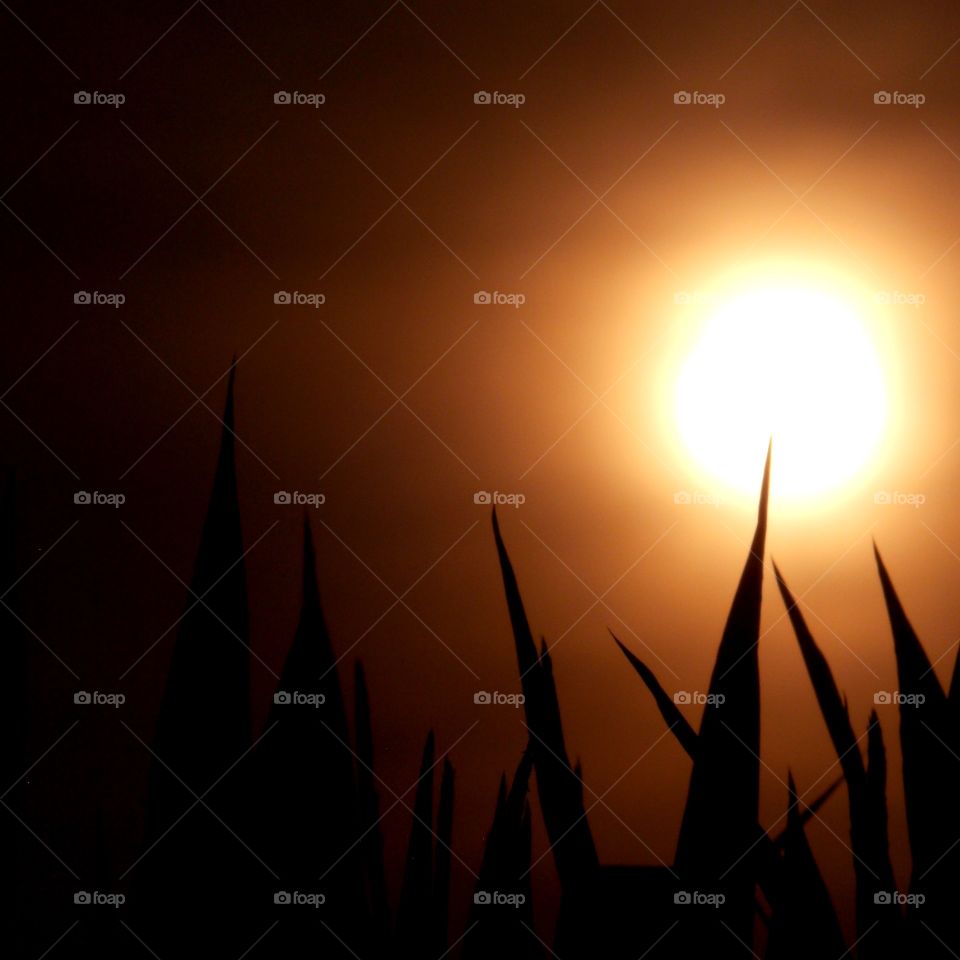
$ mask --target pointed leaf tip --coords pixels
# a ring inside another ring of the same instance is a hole
[[[788,586],[776,562],[771,559],[776,581],[785,605],[789,613],[797,604],[796,600]]]
[[[772,438],[771,436],[766,456],[763,474],[758,515],[758,526],[762,524],[765,529],[768,509],[770,475],[772,455]]]
[[[302,565],[303,590],[305,597],[314,594],[316,590],[316,564],[312,533],[308,520],[305,514],[303,530]]]

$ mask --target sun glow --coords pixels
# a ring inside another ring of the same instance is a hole
[[[730,296],[712,313],[681,367],[675,393],[676,422],[682,442],[695,461],[721,484],[755,495],[758,482],[757,464],[769,436],[774,442],[774,488],[778,496],[794,500],[810,499],[838,489],[862,472],[876,452],[885,431],[888,407],[887,386],[875,344],[854,304],[840,296],[799,285],[765,285]]]

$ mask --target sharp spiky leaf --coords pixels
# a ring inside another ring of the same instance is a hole
[[[635,655],[610,631],[615,642],[649,689],[664,720],[689,756],[694,758],[697,741],[697,733],[671,697],[661,685],[651,669]]]
[[[830,667],[815,641],[795,600],[779,570],[774,566],[777,581],[812,684],[848,787],[851,844],[856,885],[856,910],[859,951],[865,958],[884,958],[899,935],[899,918],[894,911],[882,909],[875,901],[875,893],[895,889],[889,852],[885,792],[885,765],[880,728],[873,714],[868,732],[868,757],[871,766],[865,766],[849,717],[846,700],[840,695]]]
[[[846,702],[841,696],[828,663],[814,640],[797,603],[775,563],[773,567],[780,592],[787,610],[804,661],[835,750],[842,766],[847,780],[854,790],[858,789],[864,777],[863,761],[848,713]]]
[[[230,939],[240,937],[238,924],[225,933],[228,922],[251,894],[254,861],[226,831],[210,829],[210,818],[194,798],[200,795],[227,823],[238,823],[246,816],[241,804],[247,793],[241,779],[246,771],[235,766],[251,744],[248,601],[234,450],[234,370],[230,371],[220,444],[213,485],[183,616],[177,634],[156,728],[148,790],[145,843],[151,854],[138,861],[135,883],[139,927],[160,954],[190,957],[244,949]],[[207,864],[209,870],[184,870],[185,862]],[[190,951],[184,952],[184,940],[190,940]]]
[[[813,957],[842,957],[847,950],[832,901],[805,834],[799,800],[791,773],[788,778],[788,804],[786,836],[777,892],[773,906],[766,960],[808,960]]]
[[[960,923],[955,906],[960,894],[960,850],[955,845],[944,847],[944,837],[956,835],[956,814],[960,798],[960,767],[957,762],[958,739],[952,710],[926,653],[904,610],[878,549],[874,544],[875,556],[893,636],[898,673],[900,733],[905,804],[912,859],[911,892],[925,895],[928,905],[925,915],[931,927],[942,931],[941,936],[951,943],[960,935]]]
[[[433,898],[434,902],[434,920],[436,932],[436,947],[437,955],[441,955],[447,948],[448,940],[450,885],[454,795],[454,770],[448,759],[444,759],[441,779],[437,823]]]
[[[581,779],[571,766],[564,740],[559,703],[553,676],[551,657],[545,643],[538,656],[512,565],[501,534],[495,509],[492,515],[493,530],[515,646],[522,689],[525,696],[524,711],[529,734],[529,749],[537,776],[538,794],[546,828],[562,886],[569,891],[587,882],[598,864],[596,849],[583,803]]]
[[[752,942],[754,910],[755,862],[743,852],[752,849],[758,839],[760,716],[758,646],[771,453],[768,449],[762,484],[756,529],[721,640],[709,688],[711,698],[704,711],[676,856],[676,868],[685,881],[723,893],[726,898],[722,920],[744,945]]]
[[[355,666],[355,723],[357,763],[356,767],[358,826],[362,840],[366,895],[372,922],[372,937],[375,953],[380,956],[385,950],[389,934],[390,924],[384,857],[384,840],[380,824],[379,799],[374,780],[374,751],[369,696],[362,662],[358,661]]]
[[[435,947],[431,916],[433,909],[433,821],[432,813],[433,797],[434,734],[430,731],[423,750],[420,775],[418,779],[399,908],[397,918],[397,943],[401,956],[429,956]]]

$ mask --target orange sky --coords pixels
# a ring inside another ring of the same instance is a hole
[[[474,690],[516,691],[516,671],[486,510],[472,501],[478,489],[525,495],[501,520],[534,629],[550,640],[571,753],[582,758],[587,786],[602,795],[646,749],[651,749],[589,815],[605,862],[671,860],[690,764],[664,730],[651,700],[605,634],[608,625],[653,665],[668,689],[704,689],[753,523],[741,503],[677,506],[673,494],[702,483],[668,434],[673,347],[697,312],[677,308],[676,293],[706,290],[718,275],[773,258],[828,266],[864,291],[923,294],[923,306],[890,307],[876,321],[891,363],[897,427],[879,473],[798,519],[772,508],[768,546],[796,592],[863,730],[875,690],[895,688],[893,655],[869,548],[876,536],[913,622],[946,682],[959,632],[952,598],[960,573],[960,334],[955,323],[960,229],[960,115],[956,108],[960,12],[939,5],[847,4],[843,10],[771,3],[650,5],[558,2],[519,12],[514,4],[447,4],[388,5],[344,2],[322,18],[307,4],[222,11],[242,43],[200,7],[152,48],[178,11],[127,10],[94,28],[91,9],[29,11],[30,26],[63,62],[22,31],[16,57],[3,63],[8,88],[28,91],[6,110],[20,142],[3,160],[13,208],[2,235],[17,329],[0,360],[12,414],[3,422],[5,457],[23,469],[23,563],[44,559],[24,582],[28,624],[88,686],[128,689],[127,721],[149,737],[170,650],[169,636],[121,681],[119,677],[180,613],[197,540],[220,426],[200,405],[165,432],[240,354],[237,401],[241,495],[249,557],[259,718],[295,625],[300,514],[272,503],[276,489],[324,492],[327,503],[312,518],[334,644],[367,665],[382,776],[399,791],[414,781],[422,739],[432,724],[441,751],[469,731],[450,754],[458,773],[457,853],[477,864],[500,772],[514,765],[526,738],[517,711],[475,707]],[[767,580],[761,648],[763,735],[762,820],[772,822],[785,808],[788,765],[803,791],[834,759],[780,601]],[[32,800],[53,821],[58,789],[79,763],[105,767],[102,801],[119,819],[112,855],[121,870],[135,855],[139,827],[122,797],[139,783],[147,758],[123,730],[102,731],[125,762],[116,782],[97,738],[79,732],[72,756],[37,769]],[[63,728],[76,678],[38,644],[31,667],[39,708],[33,738],[39,750]],[[843,799],[835,798],[809,833],[838,902],[849,908],[851,881]],[[908,875],[894,714],[880,714],[891,759],[890,813],[898,877]],[[75,513],[75,489],[124,490],[129,501],[116,515]],[[80,861],[91,855],[77,831],[98,801],[89,795],[52,838]],[[123,108],[82,112],[70,102],[75,89],[124,90]],[[124,307],[77,310],[74,291],[124,291]],[[276,89],[324,92],[322,108],[274,107]],[[276,290],[324,293],[323,307],[274,306]],[[387,845],[395,855],[407,840],[407,817],[397,810],[386,819]],[[923,507],[874,504],[877,489],[924,494]],[[476,90],[524,94],[522,107],[473,104]],[[722,107],[674,104],[678,90],[724,94]],[[873,103],[878,90],[924,94],[922,107]],[[522,307],[474,304],[477,290],[524,295]],[[534,875],[545,902],[553,881],[548,857]],[[204,202],[163,233],[222,174]],[[219,414],[223,380],[204,399]],[[473,881],[455,867],[455,890]]]

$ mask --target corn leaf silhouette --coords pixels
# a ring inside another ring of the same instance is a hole
[[[283,666],[265,728],[252,757],[255,776],[249,792],[257,798],[257,820],[262,838],[262,857],[279,875],[279,890],[322,893],[326,900],[322,919],[317,910],[299,910],[282,914],[284,921],[272,937],[272,949],[293,951],[306,940],[317,943],[328,956],[350,956],[344,945],[364,950],[371,933],[364,909],[364,866],[360,847],[353,842],[360,832],[354,767],[336,658],[324,617],[318,583],[314,545],[308,521],[303,518],[301,604],[296,630]]]
[[[669,728],[691,759],[695,757],[698,738],[697,732],[689,722],[670,695],[662,686],[652,670],[620,641],[613,632],[609,631],[615,642],[628,661],[634,668],[650,691],[663,718]]]
[[[849,716],[848,708],[837,687],[830,667],[815,641],[795,600],[779,570],[774,563],[777,583],[831,739],[848,786],[851,844],[856,882],[856,910],[859,957],[878,957],[890,956],[900,936],[898,913],[875,902],[875,895],[896,890],[889,852],[885,790],[886,768],[881,729],[875,713],[871,714],[868,730],[868,756],[869,766],[865,766]]]
[[[926,928],[936,933],[925,938],[925,949],[936,955],[948,956],[941,942],[956,943],[960,930],[956,906],[960,888],[960,849],[944,839],[956,835],[956,815],[960,798],[960,761],[955,716],[924,649],[904,610],[878,549],[874,544],[874,553],[893,637],[898,676],[900,730],[904,791],[912,864],[910,892],[927,897],[923,912]],[[916,939],[924,930],[913,911],[907,911]]]
[[[509,960],[542,960],[543,948],[533,933],[531,866],[531,830],[530,809],[527,797],[533,763],[530,751],[526,750],[520,760],[508,791],[505,775],[501,777],[493,821],[488,833],[469,916],[463,950],[463,960],[484,960],[494,955]],[[494,893],[524,898],[517,907],[499,908],[490,901]]]
[[[454,802],[454,768],[445,757],[442,770],[437,818],[436,840],[434,860],[433,895],[433,923],[435,927],[435,940],[434,951],[436,955],[441,955],[447,948],[449,933],[449,910],[452,838]]]
[[[806,836],[800,803],[792,774],[788,774],[788,796],[787,819],[781,868],[778,873],[765,960],[807,960],[812,957],[842,957],[847,950],[833,903]]]
[[[136,903],[143,934],[160,954],[198,958],[239,946],[244,936],[240,925],[228,921],[244,903],[263,868],[195,799],[198,795],[228,825],[242,820],[242,772],[234,768],[251,744],[250,715],[248,601],[234,454],[234,368],[230,371],[218,461],[185,609],[178,631],[157,722],[149,780],[143,857],[136,866]],[[185,869],[185,864],[205,863],[204,871]]]
[[[360,832],[366,902],[370,912],[372,951],[375,956],[385,956],[391,933],[391,923],[387,891],[383,834],[380,824],[379,798],[374,779],[374,749],[369,696],[362,662],[355,663],[355,730],[357,761],[356,767],[358,828]]]
[[[541,810],[563,890],[571,893],[589,880],[598,863],[595,845],[583,805],[581,780],[571,766],[564,739],[559,704],[553,679],[552,662],[545,644],[538,656],[511,562],[501,535],[496,510],[492,514],[493,530],[514,640],[522,688],[525,698],[524,711],[529,734],[529,748],[536,774]]]
[[[613,632],[609,631],[615,642],[642,679],[652,694],[664,720],[691,759],[695,758],[698,735],[672,698],[663,687],[652,670],[620,641]],[[769,900],[775,896],[778,881],[776,876],[782,862],[778,852],[783,846],[788,830],[781,831],[779,835],[771,837],[758,825],[755,857],[758,882]],[[802,826],[822,807],[844,780],[842,776],[837,778],[808,806],[804,806],[800,816]]]
[[[402,956],[430,956],[436,945],[436,925],[434,892],[433,805],[434,735],[431,729],[426,740],[422,756],[421,769],[416,791],[396,928],[396,948]]]
[[[714,697],[704,709],[674,864],[682,879],[697,889],[725,895],[726,900],[717,918],[734,933],[729,946],[707,925],[692,933],[694,941],[687,949],[705,949],[705,937],[725,956],[737,954],[752,942],[756,875],[755,859],[747,855],[758,842],[760,719],[758,645],[771,452],[768,448],[763,476],[756,528],[749,553],[731,607],[716,658],[708,692]]]

